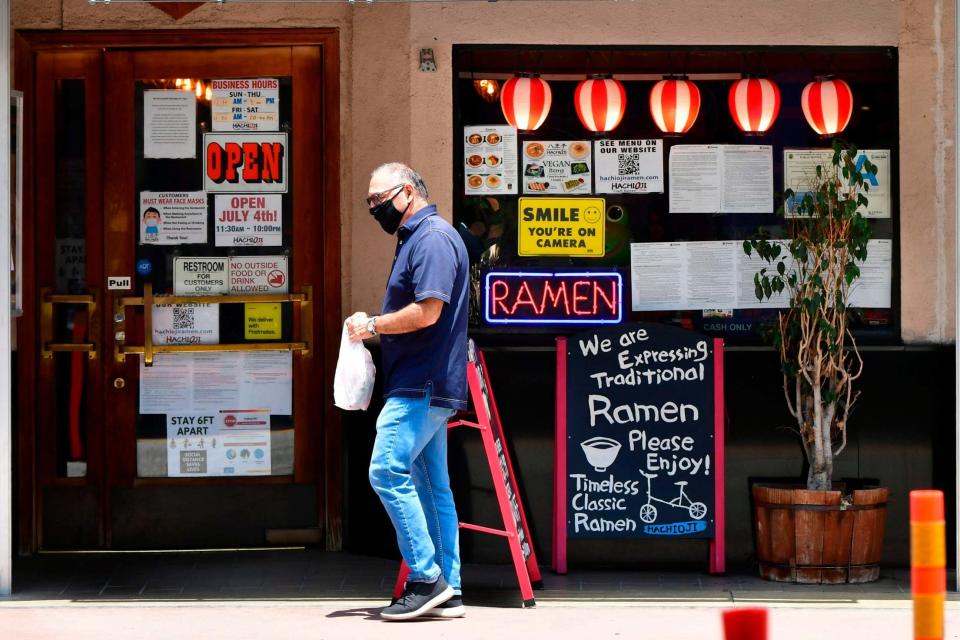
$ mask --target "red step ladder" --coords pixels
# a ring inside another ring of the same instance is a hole
[[[505,537],[510,550],[522,598],[522,607],[535,607],[533,584],[540,586],[541,576],[523,506],[519,493],[499,414],[488,379],[486,366],[482,352],[477,350],[472,340],[468,341],[467,379],[477,422],[455,418],[448,423],[448,429],[467,427],[479,430],[499,505],[503,526],[503,530],[460,521],[459,528]],[[394,599],[400,596],[409,573],[409,567],[403,561],[394,590]]]

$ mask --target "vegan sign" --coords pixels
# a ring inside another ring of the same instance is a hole
[[[603,198],[521,198],[519,200],[519,232],[518,255],[523,256],[561,256],[600,257],[604,256],[605,203]]]
[[[573,538],[715,537],[716,454],[715,439],[715,347],[712,338],[663,325],[634,322],[571,336],[566,343],[566,533]]]

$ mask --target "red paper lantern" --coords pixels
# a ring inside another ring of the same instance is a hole
[[[579,84],[575,92],[574,100],[577,114],[584,127],[593,132],[609,132],[616,128],[622,120],[626,106],[626,94],[622,84],[608,75],[591,76]]]
[[[527,131],[533,131],[540,127],[545,120],[551,107],[552,93],[548,83],[535,74],[520,74],[506,81],[501,90],[501,106],[505,117],[508,123],[520,130]]]
[[[752,78],[745,78],[736,82],[731,86],[728,97],[729,110],[735,122],[744,133],[751,134],[763,134],[770,128],[778,116],[780,105],[780,93],[776,84],[768,79]]]
[[[804,88],[801,98],[801,103],[804,115],[810,126],[821,136],[831,136],[842,132],[848,124],[853,110],[853,95],[849,86],[844,80],[818,77]]]
[[[694,83],[684,79],[677,79],[669,78],[659,81],[652,89],[650,95],[650,108],[653,119],[660,130],[668,134],[682,134],[687,132],[693,125],[697,117],[700,105],[700,92]]]

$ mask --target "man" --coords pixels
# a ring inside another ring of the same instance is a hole
[[[364,311],[353,314],[347,321],[350,338],[355,341],[380,335],[386,400],[377,422],[377,432],[369,472],[370,481],[395,527],[399,548],[411,572],[403,595],[380,614],[387,620],[405,620],[420,616],[461,617],[466,614],[461,598],[458,522],[447,470],[447,420],[459,409],[466,408],[466,361],[469,268],[467,254],[460,236],[427,201],[428,193],[421,177],[407,165],[392,163],[377,168],[371,175],[367,200],[368,209],[386,232],[399,237],[380,316],[369,317]]]

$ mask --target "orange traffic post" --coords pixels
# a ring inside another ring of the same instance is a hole
[[[725,640],[767,640],[767,631],[768,625],[767,610],[763,608],[739,608],[722,612]]]
[[[913,598],[914,640],[941,640],[944,636],[944,608],[946,588],[946,556],[944,498],[941,490],[914,490],[910,494],[911,560],[911,585]]]

